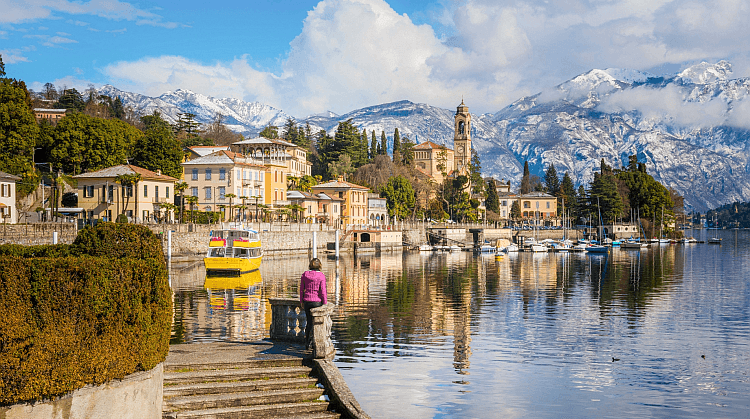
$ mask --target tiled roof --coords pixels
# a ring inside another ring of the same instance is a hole
[[[173,177],[161,174],[133,165],[119,165],[103,169],[98,171],[86,173],[74,176],[72,177],[77,179],[96,178],[113,178],[122,175],[140,174],[143,180],[152,180],[177,181],[177,179]]]
[[[230,150],[229,146],[192,146],[187,148],[200,156],[205,156],[213,153],[218,151],[225,150],[229,151]]]
[[[248,166],[253,166],[261,168],[265,168],[265,166],[257,164],[240,161],[237,160],[247,158],[243,154],[234,152],[227,150],[221,150],[210,154],[182,163],[183,166],[198,165],[217,165],[222,164],[227,165],[240,164]]]
[[[419,144],[413,147],[414,150],[438,149],[442,149],[444,148],[451,151],[453,150],[449,148],[444,146],[439,145],[430,141],[426,141],[424,142]]]
[[[280,139],[270,139],[263,137],[258,137],[256,138],[246,139],[238,142],[234,142],[233,145],[269,145],[273,144],[277,145],[281,145],[289,147],[298,147],[297,145]]]
[[[531,193],[524,194],[519,197],[524,198],[553,198],[555,197],[544,192],[529,192]]]
[[[315,189],[326,188],[324,189],[348,188],[361,189],[365,190],[369,190],[369,188],[351,183],[346,181],[334,180],[336,181],[330,181],[326,183],[313,186],[312,188]]]
[[[0,179],[17,181],[21,180],[21,177],[16,176],[5,172],[0,171]]]

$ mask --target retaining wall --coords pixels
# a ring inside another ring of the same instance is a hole
[[[19,404],[0,408],[0,418],[7,419],[108,419],[112,418],[125,419],[158,419],[162,417],[163,388],[163,364],[159,364],[153,370],[132,374],[121,380],[114,380],[99,386],[88,386],[74,391],[55,400],[38,402],[33,404]]]

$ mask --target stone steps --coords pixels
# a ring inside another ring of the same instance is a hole
[[[340,418],[339,414],[329,411],[329,402],[321,399],[325,389],[316,386],[317,378],[311,376],[313,368],[303,365],[302,357],[278,357],[271,359],[235,359],[230,362],[220,354],[213,359],[219,358],[228,362],[206,362],[202,360],[173,357],[174,361],[167,360],[164,365],[163,418],[176,419],[188,419],[281,418],[308,419],[329,419]]]

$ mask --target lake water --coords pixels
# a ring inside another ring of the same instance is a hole
[[[468,253],[405,253],[323,260],[328,282],[329,300],[337,304],[333,328],[337,365],[360,404],[373,418],[606,417],[664,417],[733,418],[750,416],[750,231],[695,230],[698,240],[716,235],[724,239],[722,244],[658,245],[643,251],[613,249],[610,255],[521,253],[500,259]],[[307,268],[307,257],[265,258],[259,274],[233,283],[206,277],[201,261],[172,267],[175,292],[174,342],[258,340],[268,336],[270,313],[267,297],[296,297],[299,275]]]

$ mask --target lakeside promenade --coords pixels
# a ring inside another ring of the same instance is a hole
[[[366,226],[348,226],[347,230],[335,228],[326,224],[288,223],[249,223],[248,227],[259,230],[264,253],[269,254],[287,253],[294,254],[312,252],[313,234],[318,252],[325,251],[328,243],[335,242],[337,233],[343,245],[347,238],[347,231],[370,229],[378,231],[398,231],[402,233],[403,242],[415,246],[428,243],[427,232],[453,231],[451,238],[469,244],[473,243],[473,235],[471,231],[482,230],[482,239],[490,242],[501,239],[516,241],[518,237],[530,237],[535,236],[539,239],[563,239],[564,230],[515,230],[508,228],[496,228],[492,225],[478,223],[466,224],[451,224],[416,222],[405,222],[394,225],[384,226],[377,229]],[[171,253],[173,257],[194,257],[204,255],[208,249],[208,241],[211,231],[220,226],[216,224],[148,224],[147,227],[160,236],[166,256],[169,232],[171,231]],[[4,225],[0,237],[0,244],[40,245],[53,244],[55,239],[60,243],[72,243],[79,231],[74,223],[36,223],[25,225]],[[582,237],[582,232],[575,230],[567,230],[567,237],[574,239]],[[342,246],[341,252],[351,251],[346,246]]]

